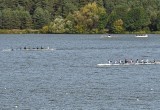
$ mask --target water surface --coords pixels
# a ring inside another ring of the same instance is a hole
[[[1,34],[0,37],[0,109],[3,110],[156,110],[160,108],[160,79],[160,73],[159,75],[160,65],[140,65],[130,66],[108,67],[97,67],[97,63],[107,63],[107,60],[124,60],[125,58],[134,60],[139,59],[160,60],[160,35],[151,35],[147,38],[135,38],[134,35],[111,35],[114,37],[108,38],[102,38],[101,35],[45,35],[41,34],[33,35],[32,34],[26,35],[25,34],[19,35],[5,35]],[[47,47],[54,48],[54,51],[23,51],[18,49],[26,46],[31,48],[34,47]],[[12,49],[13,47],[14,51],[8,51],[8,49]]]

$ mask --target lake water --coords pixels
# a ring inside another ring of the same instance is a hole
[[[134,60],[139,59],[148,59],[153,61],[153,59],[160,60],[160,35],[151,35],[147,38],[135,38],[134,35],[114,35],[110,38],[102,38],[101,35],[44,35],[31,35],[33,34],[25,35],[5,35],[1,34],[0,37],[0,110],[156,110],[160,109],[160,65],[136,65],[128,66],[106,67],[97,67],[97,63],[107,63],[108,60],[124,60],[125,58]],[[25,46],[30,48],[41,47],[48,47],[56,49],[52,51],[29,51],[19,50],[19,48],[24,48]],[[13,47],[14,51],[10,51],[7,49],[12,49]]]

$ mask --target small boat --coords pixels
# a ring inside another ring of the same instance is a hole
[[[113,36],[109,35],[102,35],[101,38],[111,38]]]
[[[143,34],[141,35],[135,35],[135,37],[141,38],[145,38],[149,36],[147,34]]]
[[[112,35],[108,35],[108,38],[112,37],[110,36]]]

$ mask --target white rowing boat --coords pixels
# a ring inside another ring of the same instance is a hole
[[[141,38],[145,38],[149,36],[146,34],[142,35],[135,35],[135,37]]]
[[[110,63],[102,64],[97,64],[97,66],[121,66],[134,65],[153,65],[160,64],[160,62],[150,62],[148,63],[131,63],[117,64],[111,64],[113,63],[109,64]]]
[[[127,64],[129,63],[123,64],[110,64],[106,63],[108,64],[97,64],[97,66],[120,66],[125,65],[123,66],[128,65],[133,65],[131,64]]]

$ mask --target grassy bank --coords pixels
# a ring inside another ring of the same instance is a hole
[[[0,29],[0,34],[37,34],[41,32],[39,30],[27,29],[20,30],[18,29],[10,29],[12,30],[6,29]]]

